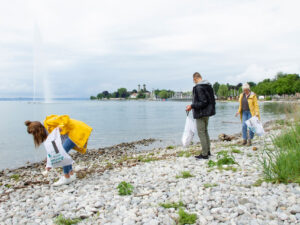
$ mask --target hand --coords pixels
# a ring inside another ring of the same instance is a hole
[[[238,112],[236,112],[235,117],[236,117],[241,113]]]
[[[187,105],[189,106],[186,106],[186,111],[191,111],[192,109],[191,105]]]

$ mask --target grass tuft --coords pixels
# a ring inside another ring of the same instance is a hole
[[[177,157],[188,157],[192,156],[191,152],[187,151],[180,151],[177,153]]]
[[[193,175],[188,171],[183,171],[182,170],[181,175],[177,175],[176,177],[177,179],[182,178],[186,179],[187,178],[194,177],[194,175]]]
[[[82,221],[83,220],[79,218],[71,219],[66,218],[62,215],[57,216],[54,220],[54,224],[59,225],[71,225],[76,224]]]
[[[258,179],[253,185],[254,187],[258,187],[262,185],[261,184],[265,181],[262,179]]]
[[[265,148],[263,154],[262,158],[261,163],[263,167],[264,178],[266,181],[280,183],[296,183],[300,184],[300,124],[296,122],[290,129],[289,129],[274,139],[273,138],[273,143],[276,148],[272,149]]]
[[[177,203],[173,202],[169,203],[160,203],[159,205],[162,207],[167,209],[172,208],[177,209],[181,207],[185,207],[185,204],[181,201],[180,201]]]
[[[10,178],[16,181],[18,181],[20,179],[20,175],[18,174],[14,174],[10,176]]]
[[[232,148],[231,152],[233,153],[240,154],[243,152],[241,151],[240,150],[236,148]]]
[[[119,192],[119,195],[131,195],[133,191],[134,187],[131,184],[124,181],[120,183],[117,188],[118,188]]]
[[[218,186],[218,184],[214,183],[213,184],[207,183],[203,185],[205,189],[206,188],[209,188]]]
[[[186,212],[181,208],[180,208],[178,213],[179,217],[179,221],[178,222],[179,225],[190,224],[195,224],[197,219],[197,215],[195,214],[190,214]]]
[[[171,145],[169,146],[167,146],[166,149],[174,149],[176,147]]]

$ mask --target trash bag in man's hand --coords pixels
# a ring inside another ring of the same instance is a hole
[[[44,143],[47,153],[47,166],[45,167],[60,167],[68,165],[72,165],[73,161],[69,154],[67,154],[67,153],[63,147],[60,134],[59,128],[57,127],[49,134],[45,142]]]
[[[182,143],[184,147],[185,147],[189,146],[193,138],[197,131],[196,125],[196,121],[192,117],[188,115],[186,118],[186,121],[184,130],[182,138]]]

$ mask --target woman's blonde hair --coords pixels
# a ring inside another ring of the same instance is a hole
[[[27,120],[29,121],[25,121],[25,125],[27,126],[27,131],[28,133],[33,135],[33,136],[35,147],[39,147],[46,139],[47,137],[47,133],[45,127],[38,121],[31,121]]]

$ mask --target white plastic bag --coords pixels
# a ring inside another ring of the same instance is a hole
[[[182,138],[182,143],[184,147],[187,147],[191,142],[194,136],[197,132],[196,122],[195,119],[194,119],[189,116],[187,116],[184,130]]]
[[[59,128],[57,127],[49,134],[45,142],[44,143],[47,153],[47,166],[45,167],[60,167],[68,165],[72,165],[73,161],[69,154],[67,154],[67,153],[63,147],[60,134]]]
[[[252,117],[245,122],[249,129],[253,132],[259,136],[261,136],[265,133],[264,130],[263,126],[261,122],[257,116],[254,116]]]

